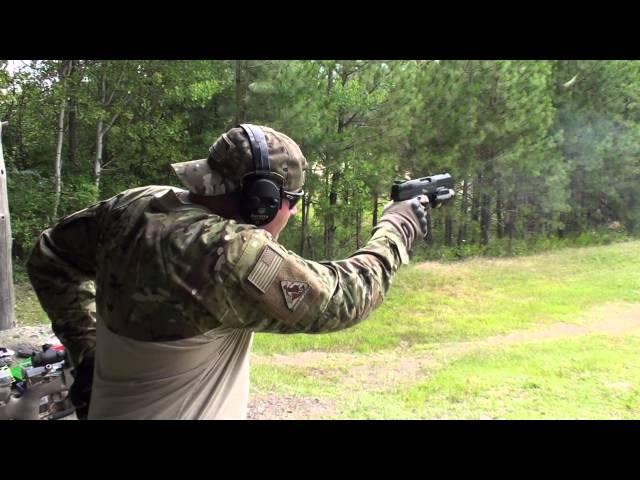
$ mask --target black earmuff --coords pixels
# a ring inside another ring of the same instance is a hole
[[[248,135],[255,165],[255,171],[247,174],[243,177],[241,187],[241,203],[240,207],[243,218],[249,223],[259,226],[272,222],[281,206],[282,198],[283,182],[276,183],[278,175],[270,171],[270,162],[266,140],[263,132],[258,126],[248,124],[239,125]]]

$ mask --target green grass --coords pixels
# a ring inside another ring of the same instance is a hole
[[[415,382],[389,381],[384,388],[355,388],[350,365],[321,362],[322,366],[288,366],[261,364],[252,366],[252,394],[292,395],[330,400],[338,406],[322,418],[347,419],[637,419],[640,415],[640,337],[637,332],[626,336],[588,335],[565,339],[533,341],[507,346],[478,346],[456,355],[436,347],[431,352],[437,361],[421,369]]]
[[[29,282],[25,268],[19,264],[14,264],[14,283],[16,316],[17,326],[29,325],[50,324],[46,314],[42,309],[36,295]]]
[[[520,345],[490,350],[484,349],[455,360],[438,371],[427,373],[426,378],[411,387],[394,392],[378,393],[363,392],[348,398],[342,411],[336,414],[337,418],[373,418],[522,419],[637,419],[640,415],[640,337],[636,335],[621,337],[593,335],[578,338]]]
[[[383,305],[363,322],[350,329],[328,335],[291,335],[261,334],[256,337],[254,351],[262,354],[307,351],[327,351],[368,352],[434,342],[450,342],[479,338],[548,323],[577,321],[581,314],[600,304],[619,301],[636,302],[640,299],[640,242],[635,241],[603,246],[563,250],[556,252],[512,259],[477,259],[454,263],[431,263],[405,267],[399,272]]]
[[[16,306],[16,320],[18,326],[28,325],[49,324],[49,320],[45,312],[43,311],[37,298],[29,283],[16,283],[14,287],[15,288]]]
[[[312,368],[270,365],[251,365],[251,387],[252,393],[263,394],[294,394],[302,396],[315,396],[338,397],[341,393],[339,386],[340,375],[338,370],[318,372]]]

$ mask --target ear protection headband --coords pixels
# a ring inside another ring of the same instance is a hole
[[[239,125],[248,136],[256,170],[245,175],[241,180],[241,201],[240,210],[243,217],[247,222],[258,226],[266,224],[273,220],[281,206],[282,200],[284,179],[276,173],[270,170],[270,162],[267,143],[263,131],[257,126],[250,124]]]

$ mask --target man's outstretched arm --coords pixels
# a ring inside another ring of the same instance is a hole
[[[350,327],[367,317],[371,311],[381,304],[399,267],[409,261],[408,253],[414,240],[423,237],[426,232],[425,210],[426,198],[393,203],[387,208],[368,243],[348,258],[338,261],[316,262],[304,259],[275,242],[269,233],[262,229],[238,227],[235,231],[231,222],[224,235],[211,237],[211,241],[189,232],[202,230],[202,226],[194,225],[185,230],[175,230],[165,250],[171,277],[210,313],[213,320],[211,328],[221,325],[258,331],[284,333],[317,333],[335,331]]]

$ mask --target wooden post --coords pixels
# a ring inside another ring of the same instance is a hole
[[[12,247],[12,237],[10,221],[6,176],[6,170],[3,156],[2,143],[2,127],[8,124],[6,122],[0,122],[0,330],[7,330],[15,327],[15,298],[13,280],[13,276],[12,257],[11,253]]]

